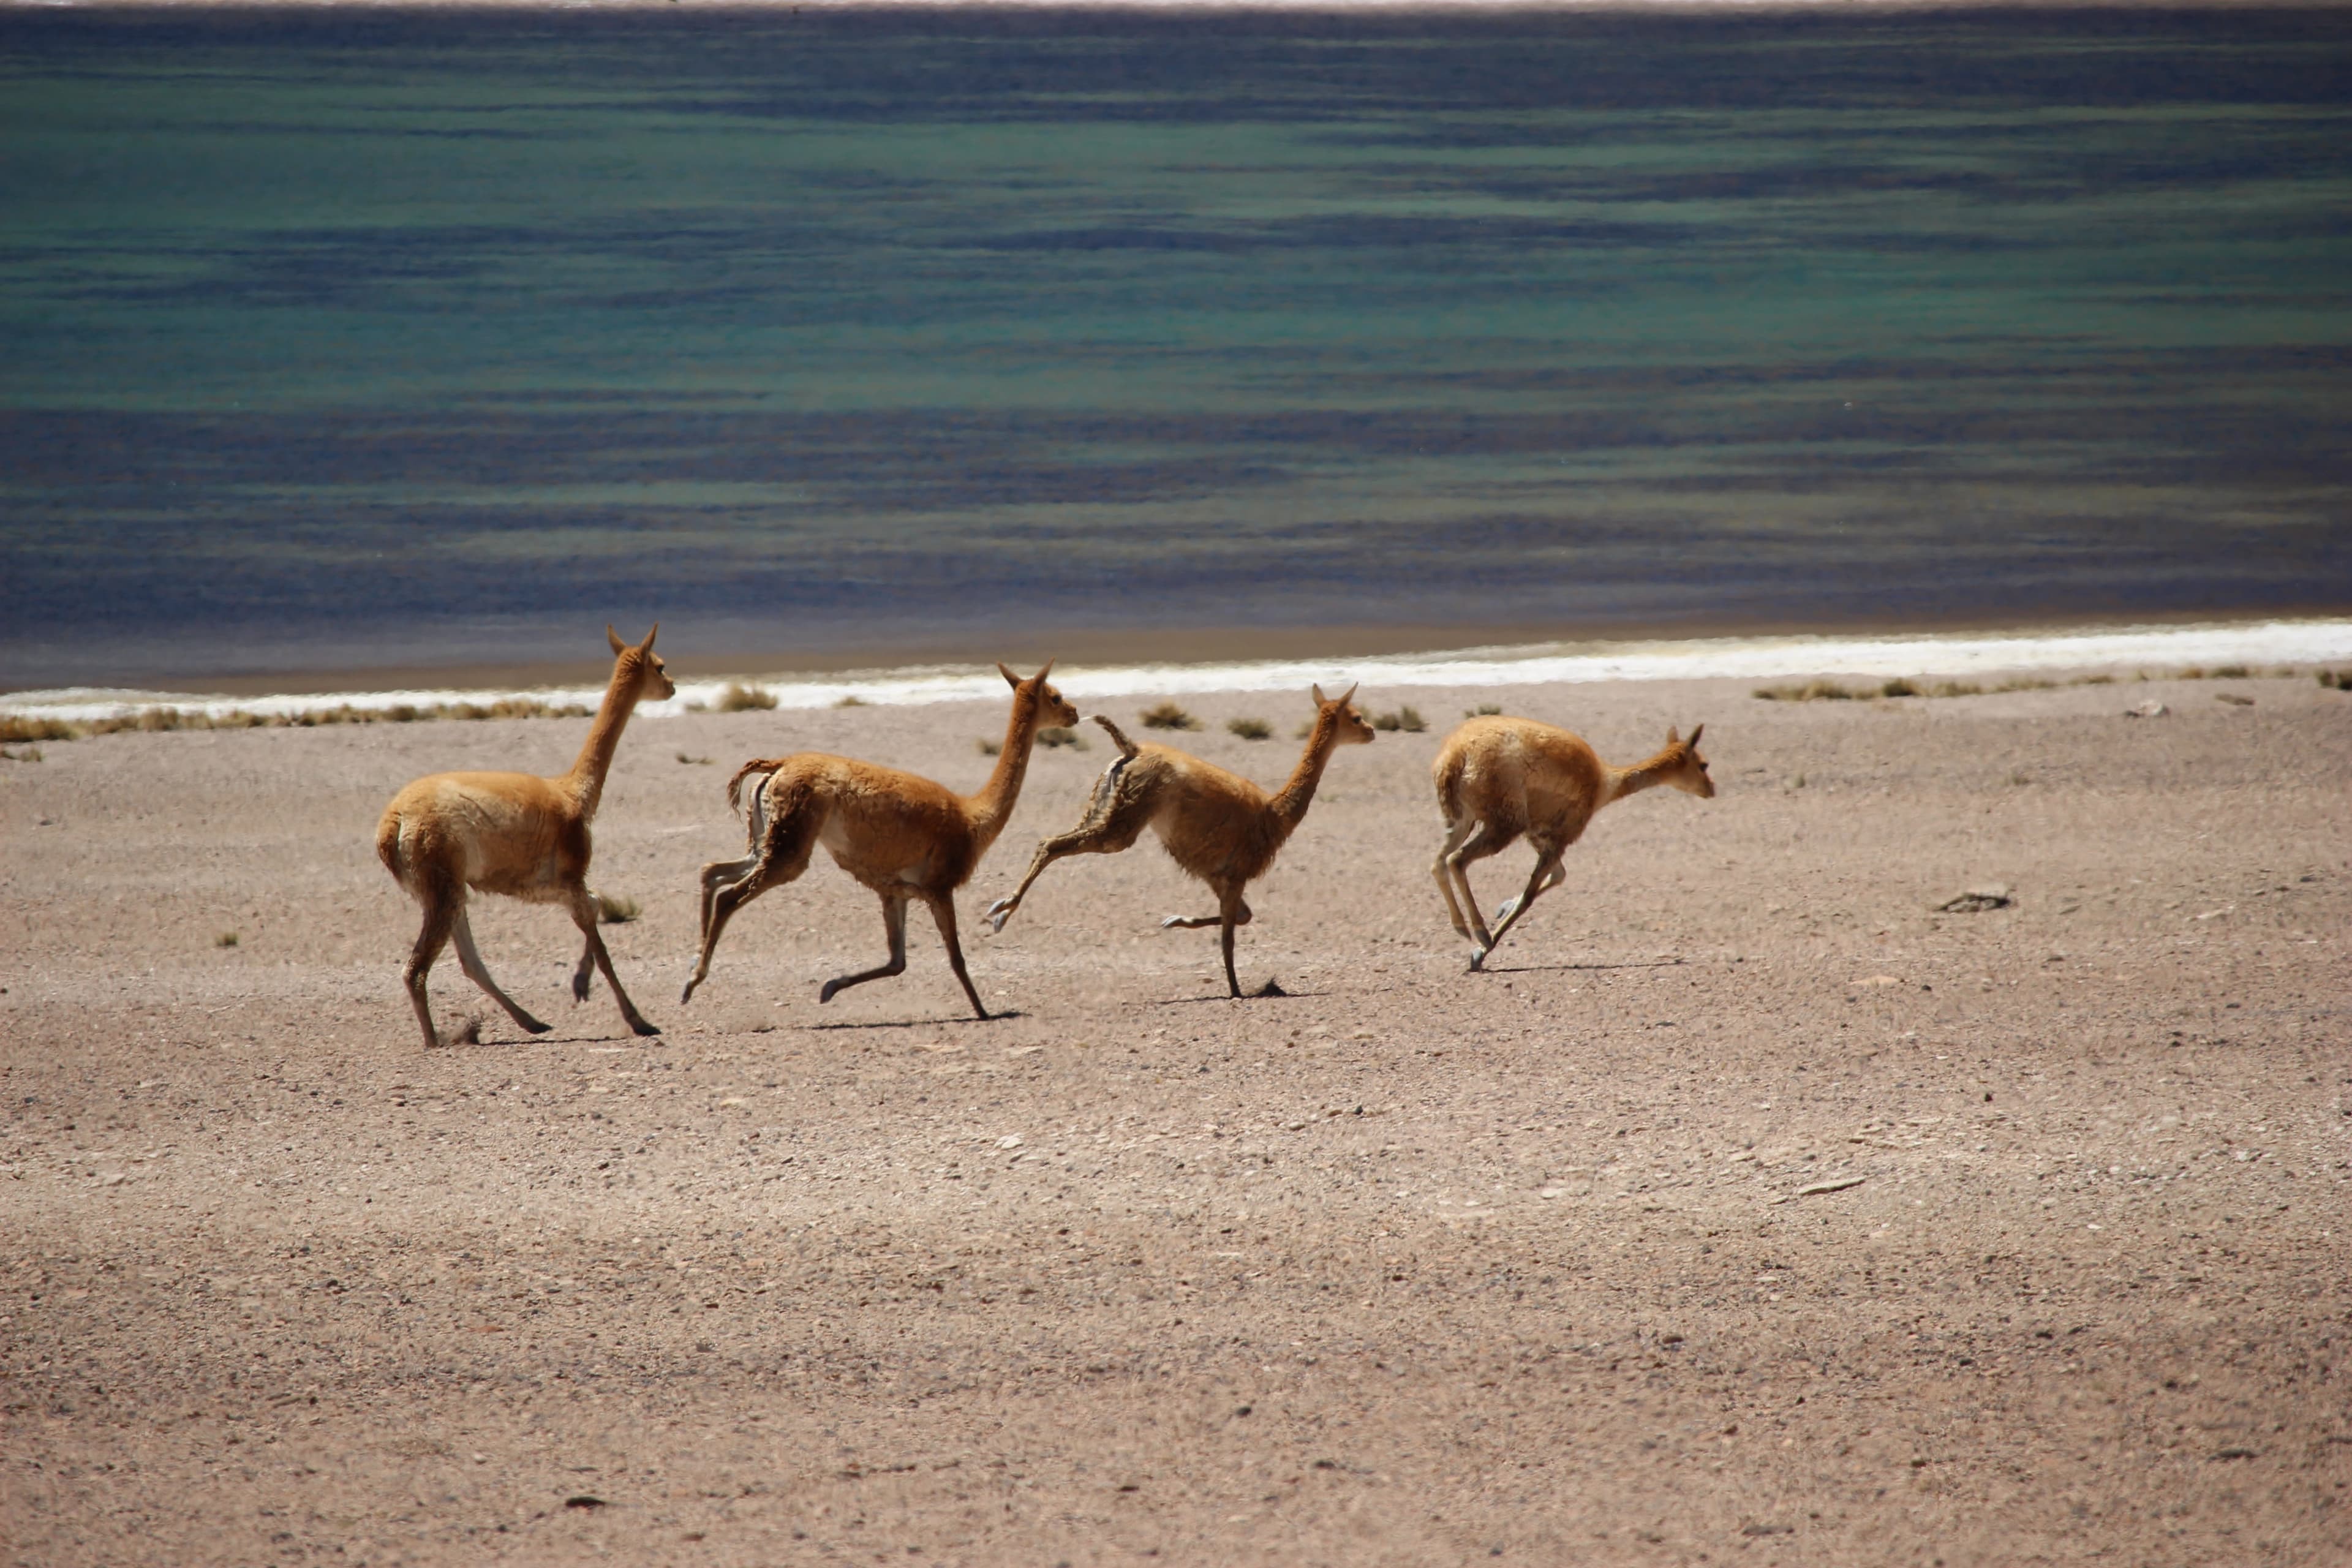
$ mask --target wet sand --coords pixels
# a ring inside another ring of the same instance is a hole
[[[1040,752],[1016,817],[961,900],[974,976],[1003,1020],[972,1022],[919,914],[908,973],[816,1005],[818,982],[881,956],[876,903],[826,862],[743,913],[688,1007],[696,868],[740,844],[719,788],[737,760],[807,746],[879,758],[976,787],[1002,703],[688,716],[632,726],[599,817],[596,884],[645,910],[606,935],[658,1042],[627,1037],[604,988],[575,1008],[564,990],[577,941],[560,913],[484,900],[475,921],[491,970],[556,1031],[525,1038],[443,959],[433,989],[441,1016],[483,1016],[482,1044],[423,1050],[396,978],[416,917],[372,855],[373,818],[400,783],[443,767],[564,767],[584,720],[104,735],[0,763],[0,1513],[9,1563],[2333,1563],[2352,1556],[2352,1430],[2343,1390],[2352,1020],[2352,698],[2300,679],[2084,687],[1934,701],[1765,704],[1735,681],[1514,689],[1508,710],[1571,725],[1620,762],[1703,719],[1719,798],[1649,794],[1607,810],[1486,974],[1470,974],[1425,869],[1437,836],[1426,763],[1476,691],[1364,692],[1370,710],[1413,703],[1432,728],[1340,753],[1240,939],[1244,984],[1276,977],[1289,996],[1225,1001],[1212,934],[1154,929],[1207,903],[1154,847],[1057,866],[1001,937],[977,914],[1078,811],[1108,749]],[[1289,769],[1306,697],[1203,696],[1190,748],[1272,784]],[[1489,909],[1527,874],[1522,847],[1479,876]],[[1971,915],[1934,906],[1990,882],[2015,901]],[[1261,744],[1223,732],[1243,713],[1276,726]]]

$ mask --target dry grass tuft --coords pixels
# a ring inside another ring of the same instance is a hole
[[[239,933],[234,931],[219,933],[215,940],[215,945],[219,948],[226,949],[236,947],[240,941]]]
[[[49,740],[71,740],[80,732],[78,728],[60,721],[13,715],[0,715],[0,742],[16,742]]]
[[[642,911],[640,904],[633,899],[599,892],[595,895],[600,921],[608,924],[628,923],[638,919]]]
[[[1875,686],[1849,686],[1828,679],[1755,689],[1751,694],[1757,700],[1770,701],[1853,700],[1916,697],[1951,699],[1998,693],[2055,689],[2066,686],[2100,686],[2116,684],[2116,676],[2100,672],[2060,680],[2030,676],[2013,677],[1989,687],[1974,681],[1945,680],[1926,687],[1908,678],[1891,678]],[[2202,670],[2185,674],[2184,679],[2204,679]]]
[[[719,712],[773,710],[778,704],[775,694],[763,688],[740,682],[730,682],[720,693],[714,705]]]
[[[1504,711],[1500,704],[1486,703],[1464,710],[1464,718],[1470,718],[1485,716],[1500,716]]]
[[[1036,741],[1038,744],[1048,749],[1068,748],[1078,751],[1088,750],[1085,738],[1076,731],[1066,727],[1041,728],[1036,733]]]
[[[82,721],[0,715],[0,741],[22,739],[68,740],[127,731],[144,732],[224,731],[261,728],[308,728],[345,724],[404,723],[427,720],[478,721],[524,718],[575,718],[590,716],[594,710],[578,703],[559,704],[528,698],[501,700],[491,703],[455,702],[423,708],[405,703],[382,709],[360,708],[348,704],[274,715],[234,709],[218,714],[155,705],[131,714]]]
[[[1811,682],[1756,689],[1751,695],[1758,700],[1774,701],[1850,700],[1868,693],[1824,679],[1816,679]]]
[[[1202,727],[1200,721],[1170,699],[1139,713],[1139,721],[1146,728],[1184,731],[1198,731]]]
[[[1226,728],[1231,733],[1245,741],[1263,741],[1270,738],[1273,732],[1271,725],[1264,720],[1252,717],[1234,717],[1227,721]]]
[[[1404,706],[1394,711],[1376,715],[1370,721],[1376,731],[1420,733],[1426,729],[1425,720],[1411,706]]]

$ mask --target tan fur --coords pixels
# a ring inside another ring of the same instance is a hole
[[[425,980],[444,944],[454,935],[464,971],[524,1029],[540,1034],[551,1027],[515,1004],[494,982],[476,950],[465,909],[469,890],[565,905],[585,936],[585,947],[572,983],[575,1000],[586,999],[592,966],[604,973],[628,1025],[640,1036],[659,1032],[638,1014],[618,981],[597,929],[598,904],[584,881],[592,853],[590,826],[621,733],[639,700],[672,697],[676,689],[652,647],[657,626],[639,646],[626,646],[608,626],[615,667],[596,719],[572,770],[557,778],[503,773],[446,773],[421,777],[397,793],[380,820],[375,841],[380,859],[425,910],[424,924],[403,975],[427,1047],[441,1043],[430,1017]]]
[[[792,882],[806,868],[815,846],[822,843],[841,868],[881,897],[890,958],[877,969],[829,979],[819,993],[822,1003],[849,986],[904,971],[906,907],[919,900],[929,908],[947,948],[950,965],[980,1019],[990,1017],[969,976],[958,938],[952,894],[967,881],[1014,810],[1037,729],[1075,724],[1079,714],[1046,680],[1050,662],[1026,681],[998,667],[1014,694],[1005,739],[992,777],[978,793],[965,797],[921,776],[866,762],[814,752],[746,762],[727,784],[730,805],[734,805],[747,778],[763,774],[746,816],[749,854],[741,860],[710,863],[702,870],[702,939],[699,957],[680,1001],[688,1000],[706,977],[719,934],[738,910],[768,889]]]
[[[1447,831],[1433,869],[1455,931],[1475,943],[1471,967],[1475,970],[1542,891],[1564,880],[1563,857],[1601,806],[1663,784],[1706,799],[1716,793],[1697,747],[1703,724],[1685,742],[1670,727],[1665,747],[1633,768],[1606,765],[1582,739],[1563,729],[1520,718],[1482,717],[1470,720],[1448,736],[1433,765],[1433,778]],[[1498,926],[1490,935],[1467,878],[1467,864],[1501,851],[1525,834],[1538,857],[1524,891],[1497,910]]]
[[[1187,753],[1157,744],[1136,745],[1107,717],[1094,716],[1121,750],[1098,784],[1086,815],[1075,829],[1040,842],[1025,877],[1013,894],[992,904],[985,916],[999,931],[1040,875],[1055,860],[1071,854],[1123,852],[1148,827],[1156,833],[1173,860],[1218,893],[1220,910],[1215,916],[1167,918],[1164,928],[1218,926],[1230,994],[1242,995],[1234,964],[1234,931],[1253,918],[1242,895],[1247,884],[1266,871],[1307,810],[1332,751],[1339,744],[1369,743],[1375,733],[1351,702],[1355,688],[1337,700],[1325,700],[1319,687],[1313,689],[1318,713],[1303,754],[1288,783],[1271,798],[1253,783]]]

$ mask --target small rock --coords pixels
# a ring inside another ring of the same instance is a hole
[[[1796,1196],[1818,1195],[1842,1191],[1862,1184],[1868,1177],[1862,1175],[1854,1175],[1813,1183],[1798,1190]]]
[[[1975,913],[2011,906],[2014,901],[2010,886],[1997,884],[1968,889],[1937,906],[1937,912]]]
[[[2159,718],[2168,716],[2169,711],[2166,704],[2153,698],[2125,710],[2125,716],[2136,718]]]

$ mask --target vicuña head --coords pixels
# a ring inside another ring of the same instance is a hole
[[[1687,740],[1681,740],[1675,728],[1669,727],[1666,747],[1651,762],[1664,768],[1658,782],[1703,799],[1713,798],[1716,793],[1708,770],[1708,763],[1697,748],[1705,725],[1695,726]]]

